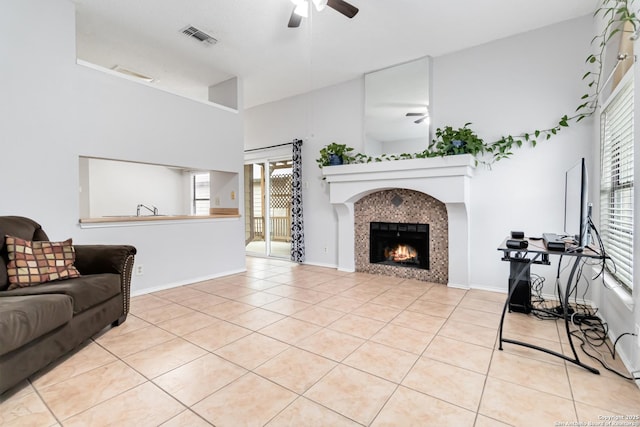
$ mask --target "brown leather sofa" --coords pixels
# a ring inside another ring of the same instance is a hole
[[[43,283],[38,285],[8,290],[9,284],[7,272],[8,255],[4,237],[8,235],[31,241],[49,241],[48,237],[39,224],[28,218],[13,216],[0,216],[0,395],[4,392],[78,346],[109,325],[118,326],[124,322],[129,311],[131,276],[136,248],[128,245],[75,245],[75,266],[80,273],[80,277]]]

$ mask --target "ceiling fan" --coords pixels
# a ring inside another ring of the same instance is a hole
[[[421,123],[429,117],[428,112],[422,113],[413,112],[410,112],[406,113],[407,118],[408,117],[421,117],[413,122],[419,124]]]
[[[322,11],[327,6],[339,12],[348,18],[353,18],[358,13],[359,9],[343,0],[291,0],[294,6],[288,25],[289,28],[294,28],[299,27],[303,18],[307,18],[309,15],[309,3],[312,2],[317,11]]]

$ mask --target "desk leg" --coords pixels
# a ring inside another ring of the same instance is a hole
[[[503,338],[503,329],[504,321],[509,304],[514,293],[516,289],[516,285],[512,287],[510,287],[507,298],[503,307],[502,313],[499,326],[499,350],[503,350],[502,345],[503,341],[505,341]],[[523,277],[527,269],[522,269],[519,273],[514,279],[515,283],[518,283]],[[533,264],[541,255],[537,252],[534,257],[529,261],[529,264]]]
[[[503,328],[505,316],[512,296],[515,291],[516,287],[514,286],[509,289],[509,290],[507,298],[503,307],[502,313],[499,326],[499,350],[503,350],[502,344],[504,340],[503,339]]]
[[[503,337],[503,330],[504,320],[515,286],[510,290],[502,311],[499,328],[499,350],[503,350],[503,342],[505,342],[527,347],[555,356],[582,367],[593,373],[597,374],[601,373],[596,369],[581,362],[578,355],[572,340],[572,336],[570,332],[570,319],[568,310],[569,304],[569,293],[578,267],[581,260],[581,256],[577,256],[570,273],[565,290],[564,295],[560,295],[564,308],[563,318],[565,325],[565,329],[570,346],[573,354],[573,358],[554,351],[521,341],[509,339]],[[516,281],[520,280],[524,272],[523,269],[516,279]],[[530,261],[533,262],[539,256],[537,255]]]
[[[567,337],[575,360],[568,360],[594,373],[599,374],[598,370],[582,363],[580,360],[572,340],[572,335],[570,329],[569,304],[569,296],[571,288],[575,275],[575,273],[583,257],[577,256],[572,267],[566,286],[564,294],[562,297],[563,301],[563,315]]]

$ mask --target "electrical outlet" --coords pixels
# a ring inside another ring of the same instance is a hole
[[[143,275],[144,273],[144,269],[143,265],[136,265],[135,270],[135,274],[139,276]]]
[[[220,206],[220,199],[219,197],[215,197],[214,202],[215,206]]]
[[[324,253],[328,253],[328,248],[326,247],[323,248],[324,252]]]

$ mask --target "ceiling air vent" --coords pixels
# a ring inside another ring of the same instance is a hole
[[[180,31],[187,36],[195,39],[204,44],[211,45],[216,44],[217,40],[208,34],[204,32],[193,26],[187,26]]]

